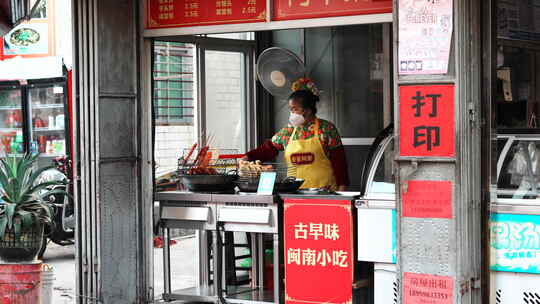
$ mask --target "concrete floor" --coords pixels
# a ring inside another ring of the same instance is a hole
[[[54,268],[54,274],[55,280],[53,286],[53,297],[50,303],[55,304],[69,304],[76,303],[75,298],[76,296],[75,291],[76,287],[75,276],[75,261],[74,246],[67,246],[63,247],[50,243],[44,255],[43,262],[50,265]],[[196,238],[176,238],[177,244],[171,247],[171,282],[173,290],[195,286],[195,274],[196,264],[194,258],[197,246]],[[156,248],[154,251],[154,282],[155,298],[160,299],[163,292],[163,249]]]

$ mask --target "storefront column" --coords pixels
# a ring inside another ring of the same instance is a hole
[[[394,70],[395,130],[397,150],[396,160],[398,204],[398,275],[401,293],[401,303],[480,303],[481,254],[480,247],[481,232],[480,167],[480,138],[481,122],[479,118],[481,70],[480,40],[480,0],[454,0],[453,5],[453,33],[447,74],[429,75],[399,75],[399,19],[408,17],[399,15],[399,5],[416,1],[395,0],[394,5]],[[434,5],[440,1],[436,0],[421,5]],[[423,147],[425,153],[416,153]]]
[[[145,303],[151,295],[151,289],[146,286],[149,281],[146,259],[147,247],[143,235],[150,226],[145,224],[146,214],[143,210],[142,172],[147,164],[141,160],[141,124],[145,124],[141,114],[140,65],[140,54],[139,1],[129,0],[112,1],[106,0],[74,1],[74,9],[76,69],[77,125],[78,151],[76,164],[79,174],[78,190],[76,194],[79,209],[77,230],[78,290],[78,303]]]

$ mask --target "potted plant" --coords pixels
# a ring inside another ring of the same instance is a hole
[[[9,157],[0,160],[0,192],[2,201],[0,203],[0,259],[6,262],[30,262],[35,260],[42,244],[44,227],[52,225],[52,206],[45,200],[51,195],[65,191],[48,189],[53,186],[64,183],[63,181],[51,181],[40,183],[36,183],[37,178],[45,171],[55,167],[49,166],[35,169],[35,164],[38,158],[38,154],[27,154],[22,157]]]

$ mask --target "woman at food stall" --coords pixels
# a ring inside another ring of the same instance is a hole
[[[284,151],[285,160],[288,166],[296,168],[296,177],[305,180],[301,188],[327,188],[333,190],[345,190],[349,183],[345,153],[338,130],[331,122],[317,117],[317,104],[320,100],[318,90],[312,81],[307,78],[301,78],[292,85],[293,92],[288,99],[288,106],[290,111],[289,124],[274,135],[271,140],[267,140],[260,146],[246,154],[246,159],[250,161],[260,160],[264,162],[274,160],[280,151]]]

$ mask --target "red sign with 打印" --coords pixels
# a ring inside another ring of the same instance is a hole
[[[405,304],[449,304],[454,303],[453,298],[453,286],[454,281],[452,277],[432,275],[428,274],[421,274],[405,272],[403,280],[403,299]]]
[[[351,202],[338,200],[304,199],[284,199],[284,241],[285,275],[285,300],[286,304],[307,303],[352,303],[353,263],[354,250],[353,250]]]
[[[409,180],[406,184],[402,192],[402,214],[404,217],[427,218],[440,218],[451,219],[453,214],[452,209],[452,181],[437,181],[415,180]]]
[[[346,16],[371,14],[388,13],[392,13],[392,0],[274,0],[273,5],[273,20],[284,20],[301,19]]]
[[[266,0],[147,0],[147,28],[150,29],[174,27],[183,27],[209,25],[231,24],[255,22],[262,22],[266,21]]]
[[[400,86],[400,115],[399,120],[400,128],[399,132],[400,150],[400,156],[409,157],[455,157],[454,126],[454,85],[424,85],[420,86]]]

